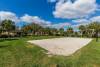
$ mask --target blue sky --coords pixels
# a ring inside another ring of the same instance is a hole
[[[55,4],[54,3],[50,3],[46,0],[0,0],[0,10],[6,11],[10,11],[15,13],[19,16],[22,16],[24,14],[28,14],[34,16],[38,16],[42,18],[42,19],[49,20],[53,22],[63,22],[67,20],[65,18],[65,20],[54,18],[53,14],[52,13],[53,9],[54,11],[54,6]]]
[[[63,0],[0,0],[0,12],[3,13],[1,12],[7,13],[5,12],[10,12],[17,15],[16,16],[19,20],[19,18],[23,18],[25,19],[25,17],[32,18],[32,16],[36,18],[37,19],[36,22],[39,19],[40,22],[42,19],[42,22],[49,22],[54,26],[59,27],[61,25],[63,26],[66,25],[64,26],[69,25],[73,25],[73,26],[82,24],[90,22],[93,18],[96,21],[100,21],[98,20],[100,17],[100,10],[99,8],[100,0],[83,0],[85,1],[79,0],[73,0],[73,4],[71,1],[72,0],[66,0],[63,2],[62,2]],[[21,25],[23,25],[23,22],[26,22],[27,22],[27,19],[26,21],[24,19],[24,21],[18,21],[21,22],[16,24]],[[77,6],[78,4],[78,7],[79,9],[74,9],[74,7],[76,8]],[[82,8],[80,9],[80,4],[81,6],[82,7],[83,7],[83,10],[81,11]],[[57,4],[60,3],[60,6]],[[76,5],[75,3],[76,1],[77,3]],[[30,20],[28,18],[28,20],[28,21]],[[88,4],[90,5],[85,5]],[[57,7],[59,8],[56,8]],[[87,7],[89,8],[86,8]],[[86,10],[87,9],[89,10]]]

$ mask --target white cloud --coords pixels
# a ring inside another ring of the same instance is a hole
[[[64,28],[66,26],[70,26],[71,24],[67,22],[65,23],[64,23],[52,24],[51,27],[59,29],[60,28]]]
[[[25,14],[25,15],[21,17],[17,17],[15,13],[7,11],[0,11],[0,21],[7,20],[5,19],[10,20],[11,20],[15,22],[15,23],[23,21],[24,22],[30,23],[34,23],[38,24],[42,26],[50,26],[51,24],[51,22],[50,21],[46,21],[42,19],[37,16],[31,16],[27,14]]]
[[[59,28],[63,28],[63,27],[71,25],[72,24],[65,22],[67,23],[62,23],[52,24],[52,22],[44,20],[37,16],[31,16],[27,14],[26,14],[21,17],[17,17],[15,13],[7,11],[0,11],[0,21],[2,21],[6,19],[13,20],[11,21],[18,22],[22,22],[31,23],[35,23],[45,27],[50,27]]]
[[[74,25],[72,25],[73,28],[77,28],[81,25],[88,25],[90,23],[96,22],[100,22],[100,16],[95,16],[89,19],[90,20],[85,19],[81,19],[75,20],[72,21],[78,23]],[[81,23],[80,24],[81,21],[85,21]]]
[[[40,25],[46,27],[59,28],[63,28],[63,27],[71,25],[72,24],[65,22],[67,23],[61,23],[53,24],[49,21],[46,21],[42,19],[37,16],[31,16],[27,14],[26,14],[20,18],[21,21],[29,23],[35,23]]]
[[[39,18],[36,16],[30,16],[27,14],[23,15],[25,16],[20,17],[21,21],[30,23],[34,22]]]
[[[0,11],[0,20],[2,21],[6,19],[11,20],[15,22],[19,22],[19,20],[15,13],[4,11]]]
[[[34,23],[38,24],[42,26],[47,26],[51,25],[51,22],[47,21],[46,21],[42,19],[37,16],[31,16],[27,14],[23,15],[25,16],[20,17],[20,20],[24,22],[30,23]]]
[[[77,23],[86,23],[91,22],[89,20],[85,19],[79,19],[75,20],[72,20],[72,22]]]
[[[72,20],[73,23],[84,24],[90,23],[93,22],[100,22],[100,16],[95,16],[89,19],[80,19]]]
[[[26,14],[20,18],[21,20],[21,21],[29,23],[35,23],[45,27],[50,27],[59,29],[57,28],[65,28],[63,27],[68,26],[72,24],[65,22],[67,23],[61,23],[53,24],[49,21],[46,21],[42,19],[37,16],[31,16],[27,14]]]
[[[72,25],[72,27],[77,28],[81,25],[88,25],[90,23],[80,23],[82,24],[78,24]]]
[[[95,22],[100,22],[100,16],[96,16],[92,18],[91,17],[90,21]]]
[[[86,17],[92,14],[96,11],[98,7],[96,3],[96,0],[75,0],[72,4],[71,0],[58,0],[57,4],[56,2],[55,11],[54,10],[53,15],[57,18],[68,18],[66,19],[79,18]]]
[[[49,0],[47,1],[52,3],[58,1],[56,0]]]

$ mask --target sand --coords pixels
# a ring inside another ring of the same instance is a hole
[[[49,51],[48,52],[47,54],[56,55],[60,55],[67,56],[71,55],[81,48],[85,46],[90,42],[93,40],[89,38],[74,38],[66,37],[64,38],[56,38],[50,39],[36,40],[27,41],[29,42],[39,46]]]

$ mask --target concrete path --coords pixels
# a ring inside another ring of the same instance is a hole
[[[79,49],[83,47],[89,43],[89,41],[90,43],[92,39],[86,38],[70,38],[67,37],[63,38],[56,38],[50,39],[36,40],[29,41],[27,42],[33,43],[47,50],[48,50],[48,54],[57,55],[69,56],[70,55],[77,51]]]

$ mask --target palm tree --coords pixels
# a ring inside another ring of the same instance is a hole
[[[39,32],[43,33],[42,32],[41,28],[42,30],[43,27],[38,24],[32,23],[31,26],[33,29],[32,31],[34,35],[39,35]]]
[[[55,36],[56,35],[58,34],[58,30],[55,28],[50,28],[51,30],[51,34]]]
[[[73,28],[71,27],[70,26],[67,30],[67,34],[70,36],[72,36],[74,32]]]
[[[47,35],[51,35],[51,28],[47,27],[45,28],[43,28],[44,34]]]
[[[0,38],[1,36],[2,30],[3,32],[1,25],[0,28]]]
[[[61,28],[60,27],[59,32],[61,36],[64,35],[64,30],[65,29]]]
[[[80,25],[79,28],[79,29],[81,33],[82,38],[84,33],[85,32],[86,28],[84,25]]]

